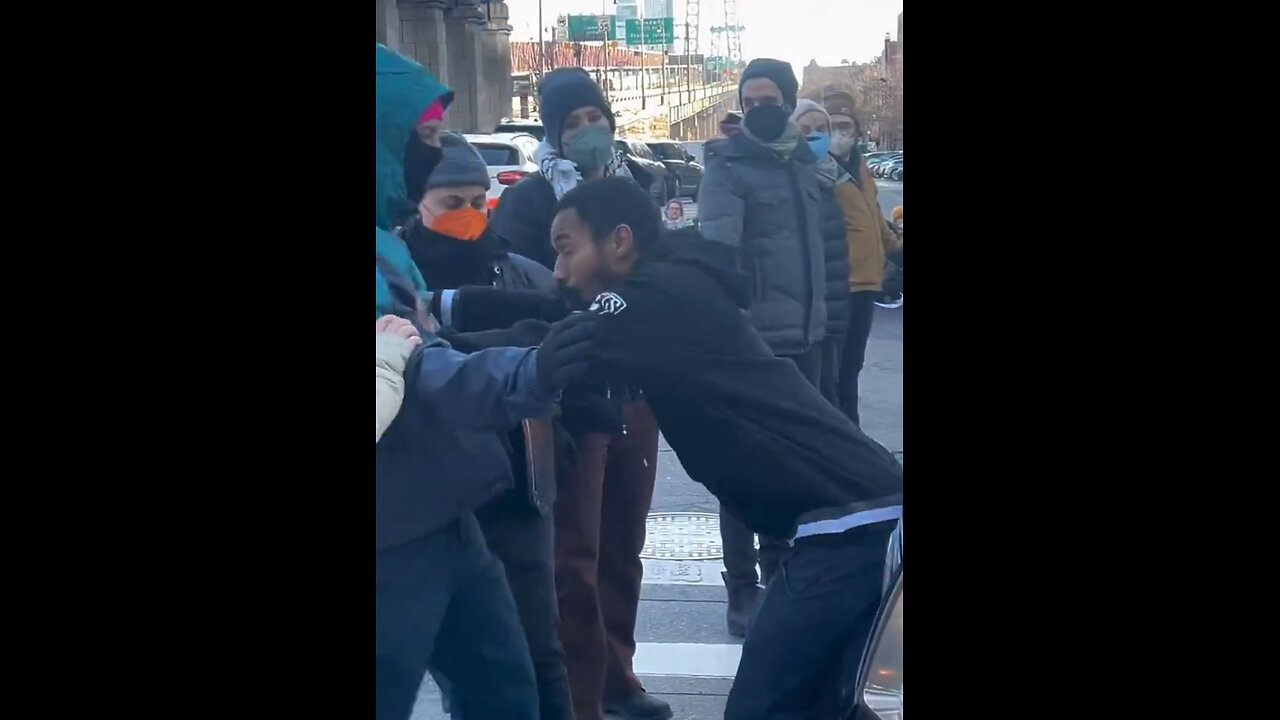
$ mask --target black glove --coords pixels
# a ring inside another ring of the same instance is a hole
[[[542,389],[549,394],[559,393],[569,381],[582,377],[596,355],[594,336],[600,316],[595,313],[584,312],[575,314],[552,325],[537,352],[537,379]]]

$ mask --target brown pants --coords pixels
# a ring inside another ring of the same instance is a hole
[[[589,433],[575,438],[579,458],[560,486],[555,505],[556,582],[561,621],[560,634],[576,720],[601,720],[603,697],[624,697],[642,688],[631,667],[635,648],[634,634],[643,572],[640,556],[646,536],[646,521],[655,485],[658,432],[656,420],[644,400],[623,404],[624,434]]]

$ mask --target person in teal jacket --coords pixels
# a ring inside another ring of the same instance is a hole
[[[425,296],[427,286],[403,242],[389,232],[413,213],[424,192],[427,179],[442,155],[439,143],[439,134],[444,112],[455,95],[438,83],[421,65],[378,44],[376,66],[376,239],[377,257],[396,271],[416,293]],[[391,291],[381,263],[377,270],[376,299],[378,316],[392,312]]]
[[[538,720],[539,699],[530,654],[503,567],[487,548],[473,511],[511,485],[513,472],[498,435],[525,419],[551,416],[560,389],[586,371],[592,351],[592,315],[584,313],[556,324],[538,348],[493,347],[466,356],[435,336],[423,301],[427,288],[402,240],[387,232],[411,213],[439,156],[438,126],[451,96],[422,66],[378,45],[376,71],[377,128],[376,317],[392,313],[416,324],[423,341],[405,363],[402,407],[376,445],[376,720],[409,720],[423,675],[431,667],[450,679],[454,695],[472,719]]]

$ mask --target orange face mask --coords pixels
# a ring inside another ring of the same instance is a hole
[[[487,224],[487,216],[483,211],[468,207],[446,212],[435,217],[430,226],[432,230],[441,234],[464,241],[475,241],[481,236]]]

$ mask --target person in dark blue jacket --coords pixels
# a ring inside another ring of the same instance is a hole
[[[554,325],[538,348],[490,348],[465,356],[431,333],[434,324],[425,309],[425,284],[402,241],[387,231],[410,214],[425,187],[424,170],[439,160],[438,134],[431,128],[451,96],[418,64],[378,45],[376,69],[377,143],[376,315],[395,314],[415,322],[424,340],[405,365],[405,393],[401,409],[376,446],[376,717],[380,720],[409,720],[423,675],[430,666],[451,679],[453,692],[476,718],[538,719],[538,695],[529,652],[502,566],[488,550],[473,511],[512,484],[512,471],[498,434],[526,419],[551,416],[558,391],[584,370],[591,354],[592,316],[581,313]]]

